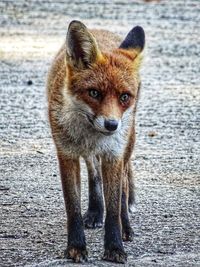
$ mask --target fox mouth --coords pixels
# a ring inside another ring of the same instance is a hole
[[[114,134],[113,132],[107,132],[99,131],[100,133],[106,136],[110,136]]]
[[[89,122],[97,132],[101,133],[101,134],[106,136],[110,136],[114,134],[114,132],[106,132],[99,130],[95,127],[94,122],[90,116],[88,115],[87,114],[87,118]]]

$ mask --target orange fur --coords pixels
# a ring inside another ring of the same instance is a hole
[[[135,144],[135,114],[140,82],[139,71],[141,56],[139,49],[128,49],[118,48],[122,39],[110,32],[102,30],[88,30],[82,23],[75,21],[70,24],[67,37],[68,43],[64,44],[54,59],[49,73],[47,86],[49,118],[53,137],[56,145],[59,162],[66,208],[68,216],[68,241],[67,256],[77,262],[85,260],[87,255],[80,204],[80,182],[79,157],[82,156],[87,162],[89,181],[90,195],[89,206],[85,221],[88,226],[102,225],[103,213],[103,199],[101,195],[102,188],[101,183],[103,179],[105,202],[107,212],[105,226],[105,259],[124,263],[126,256],[121,241],[122,231],[125,240],[133,240],[127,212],[129,194],[133,199],[133,184],[130,158]],[[121,129],[112,136],[107,136],[108,131],[101,132],[102,127],[101,122],[105,119],[121,121]],[[95,90],[100,94],[98,98],[91,97],[90,90]],[[111,239],[117,240],[114,249],[109,243]],[[122,101],[122,95],[128,94],[128,101]]]

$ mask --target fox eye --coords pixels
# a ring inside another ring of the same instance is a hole
[[[129,102],[127,101],[130,99],[130,95],[128,93],[124,93],[120,95],[120,101],[123,103]]]
[[[87,92],[89,92],[89,96],[96,99],[100,98],[101,94],[98,90],[94,89],[91,89]]]

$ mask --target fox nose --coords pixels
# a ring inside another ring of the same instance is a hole
[[[118,125],[118,121],[113,119],[108,119],[110,120],[105,120],[104,123],[105,128],[109,131],[115,131],[117,129]]]

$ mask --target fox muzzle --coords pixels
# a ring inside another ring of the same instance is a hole
[[[118,126],[118,121],[114,119],[110,119],[108,121],[107,118],[104,122],[104,126],[106,130],[111,131],[113,131],[117,130]]]
[[[109,134],[113,134],[118,131],[121,127],[121,122],[120,118],[119,120],[113,118],[109,118],[109,119],[102,116],[99,116],[95,118],[93,122],[94,128],[98,131],[102,133]]]

